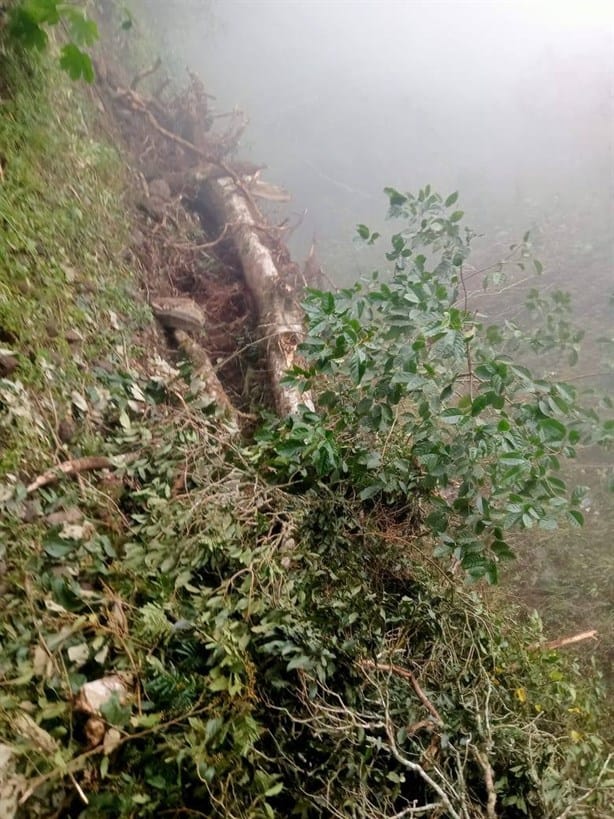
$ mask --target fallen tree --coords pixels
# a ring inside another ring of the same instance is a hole
[[[297,347],[303,335],[303,318],[298,302],[297,281],[291,277],[296,274],[296,265],[292,264],[288,251],[279,239],[270,240],[271,226],[262,223],[262,215],[254,212],[254,205],[230,177],[205,182],[200,189],[199,200],[203,205],[203,213],[208,214],[212,212],[219,225],[230,225],[230,237],[241,263],[243,274],[257,306],[259,335],[265,346],[270,381],[277,413],[282,417],[297,411],[301,403],[314,408],[310,396],[299,392],[295,387],[282,384],[283,375],[297,364]]]
[[[208,96],[197,77],[190,75],[189,89],[166,103],[136,92],[136,83],[159,68],[158,63],[132,80],[129,87],[122,85],[114,74],[98,63],[99,73],[104,79],[103,92],[124,126],[124,134],[132,146],[133,155],[148,157],[141,172],[153,178],[153,183],[144,182],[145,193],[142,208],[150,217],[164,219],[165,199],[170,200],[173,192],[178,193],[177,204],[197,213],[205,232],[219,238],[205,245],[209,252],[229,252],[235,257],[255,311],[256,334],[264,354],[273,404],[277,413],[283,417],[296,411],[301,404],[314,408],[310,395],[282,383],[283,374],[298,363],[297,348],[303,336],[303,319],[299,304],[302,285],[300,269],[292,260],[278,227],[270,223],[257,206],[256,198],[286,202],[289,197],[282,189],[262,182],[259,177],[262,166],[224,158],[235,152],[246,121],[241,112],[232,112],[231,117],[237,121],[222,134],[215,133],[208,105]],[[231,405],[230,397],[221,398],[222,405]],[[160,191],[166,189],[169,194],[160,197]],[[155,143],[157,151],[150,150]]]

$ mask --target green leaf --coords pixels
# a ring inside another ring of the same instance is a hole
[[[399,192],[395,189],[390,187],[386,187],[383,192],[388,196],[389,200],[391,206],[399,206],[405,204],[408,200],[407,196],[405,196]]]
[[[24,9],[31,15],[32,19],[41,24],[56,25],[60,19],[60,15],[58,9],[58,0],[28,0],[24,5]]]
[[[90,46],[94,44],[97,40],[99,35],[96,23],[86,17],[82,10],[70,7],[66,7],[64,14],[68,17],[70,24],[70,31],[72,38],[76,44]]]
[[[458,191],[456,191],[448,196],[444,203],[445,207],[449,207],[453,205],[458,199]]]
[[[491,545],[491,549],[498,558],[502,560],[516,560],[516,555],[510,548],[508,544],[504,541],[500,540],[495,540]]]
[[[265,797],[270,797],[275,796],[282,792],[283,788],[283,782],[277,782],[268,788],[265,792]]]
[[[445,410],[441,414],[441,419],[444,423],[453,425],[460,422],[464,416],[460,410],[456,408],[450,408]]]
[[[11,11],[9,25],[9,34],[23,45],[26,49],[34,49],[42,51],[46,48],[48,41],[48,37],[46,33],[31,15],[23,7],[19,7]]]
[[[368,239],[370,235],[370,231],[367,225],[361,224],[357,224],[357,232],[360,237],[364,240]]]
[[[295,657],[288,663],[287,668],[288,671],[296,669],[308,669],[312,666],[312,662],[311,658],[305,655],[299,655]]]
[[[541,275],[543,271],[543,265],[539,260],[535,259],[533,261],[536,271],[538,275]]]
[[[464,212],[459,210],[452,213],[449,218],[450,222],[456,222],[460,221],[463,217],[464,216]]]
[[[498,567],[496,563],[492,561],[488,561],[485,567],[484,576],[490,585],[497,585],[499,581],[499,572]]]
[[[546,440],[552,442],[560,442],[565,439],[567,432],[565,425],[556,419],[550,418],[540,419],[538,423],[538,427],[543,434]]]
[[[108,722],[117,727],[123,727],[130,721],[131,709],[129,705],[122,705],[117,692],[113,692],[103,703],[100,707],[100,711],[102,715]]]
[[[94,80],[94,71],[91,59],[86,53],[82,51],[73,43],[68,43],[61,49],[60,65],[69,75],[75,81],[83,78],[86,82],[91,84]]]
[[[78,544],[77,541],[62,538],[58,533],[49,533],[43,540],[43,546],[45,553],[54,558],[60,558],[64,557],[74,550]]]
[[[580,527],[584,525],[584,516],[580,511],[576,510],[569,510],[567,514],[570,521],[576,526]]]
[[[506,466],[516,466],[528,464],[527,460],[518,453],[514,452],[510,452],[501,454],[500,461]]]
[[[379,482],[366,487],[360,492],[359,497],[360,500],[367,500],[373,497],[377,494],[381,492],[383,488],[383,483]]]
[[[220,733],[225,721],[220,717],[215,717],[207,721],[205,729],[205,743],[209,743],[212,738]]]

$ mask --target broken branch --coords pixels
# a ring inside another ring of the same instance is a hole
[[[160,68],[161,64],[161,59],[159,56],[152,65],[142,70],[136,74],[132,81],[130,85],[130,89],[134,91],[139,83],[144,79],[154,73]]]
[[[45,486],[56,482],[63,476],[72,476],[87,471],[109,468],[109,469],[116,468],[126,465],[134,461],[138,457],[138,453],[129,453],[120,457],[122,462],[118,464],[118,459],[114,459],[104,456],[91,456],[70,460],[62,463],[48,470],[44,473],[40,475],[25,488],[28,495],[39,489]]]
[[[553,650],[591,639],[597,639],[598,635],[597,630],[593,629],[572,636],[561,638],[543,643],[536,643],[530,646],[531,649]]]

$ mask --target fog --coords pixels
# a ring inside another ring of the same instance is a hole
[[[485,235],[484,256],[533,227],[541,259],[565,284],[589,277],[591,295],[614,283],[613,217],[614,19],[608,2],[464,2],[405,2],[398,0],[220,0],[208,3],[182,4],[200,12],[174,27],[170,13],[165,21],[167,47],[178,66],[196,68],[215,97],[218,112],[237,106],[249,114],[250,125],[240,150],[243,156],[267,163],[266,180],[286,186],[293,198],[287,213],[303,222],[291,241],[296,254],[304,254],[315,232],[327,272],[336,281],[349,281],[369,264],[351,242],[356,222],[379,228],[386,211],[385,185],[413,191],[429,182],[444,195],[458,188],[470,224]]]
[[[575,370],[558,374],[582,386],[595,377],[606,391],[613,385],[614,369],[599,359],[595,337],[612,334],[614,279],[614,6],[611,2],[550,0],[527,2],[408,2],[385,0],[147,0],[166,58],[177,75],[187,66],[201,75],[218,113],[241,107],[251,118],[238,155],[268,164],[263,179],[288,188],[293,202],[274,211],[273,216],[301,223],[289,240],[296,258],[304,258],[315,234],[325,271],[333,282],[344,285],[375,268],[385,269],[384,246],[368,250],[353,241],[357,222],[381,231],[387,207],[384,186],[413,191],[429,183],[445,196],[458,188],[468,224],[483,235],[476,243],[477,267],[501,259],[508,245],[531,229],[536,253],[545,266],[541,289],[569,289],[589,343]],[[591,485],[585,533],[532,534],[515,576],[521,599],[538,607],[554,628],[608,628],[612,532],[611,455],[589,452],[582,453],[572,481]],[[493,310],[518,312],[524,287],[507,291]],[[614,649],[606,639],[603,656]]]

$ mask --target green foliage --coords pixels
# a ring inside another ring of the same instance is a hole
[[[0,60],[4,99],[0,130],[3,179],[0,188],[0,219],[4,225],[0,242],[0,348],[14,355],[19,364],[11,379],[0,379],[0,468],[9,472],[42,464],[49,458],[46,448],[56,440],[58,422],[68,417],[74,423],[82,456],[93,446],[91,417],[105,410],[105,393],[89,393],[91,369],[86,362],[103,359],[121,340],[117,327],[120,314],[135,331],[143,321],[144,311],[135,304],[128,269],[119,261],[127,233],[122,221],[122,171],[116,151],[90,135],[86,138],[77,136],[96,116],[84,100],[76,98],[57,67],[49,61],[29,58],[19,63],[6,53]],[[100,229],[110,220],[113,230]],[[61,121],[62,127],[49,127]]]
[[[11,560],[10,576],[15,588],[3,627],[3,672],[8,682],[0,701],[5,726],[14,726],[24,703],[35,704],[39,724],[59,746],[54,760],[22,736],[28,755],[24,774],[43,777],[36,795],[44,802],[60,787],[67,763],[80,779],[88,770],[88,806],[79,808],[82,817],[154,815],[164,810],[198,810],[206,815],[250,817],[345,815],[385,817],[416,804],[440,804],[443,816],[482,816],[491,775],[495,783],[500,817],[550,817],[582,797],[584,783],[596,789],[574,816],[599,816],[606,799],[602,784],[605,748],[596,731],[600,687],[598,675],[527,645],[541,641],[539,621],[518,625],[490,614],[476,594],[468,594],[424,564],[406,527],[381,529],[375,517],[364,519],[360,504],[315,494],[290,495],[261,483],[248,467],[232,468],[243,452],[198,413],[183,407],[180,425],[166,423],[164,437],[143,450],[143,459],[126,469],[120,507],[130,518],[129,541],[109,555],[95,545],[102,526],[95,522],[96,535],[79,533],[69,554],[32,553],[24,564]],[[108,726],[121,730],[121,745],[112,752],[85,756],[79,731],[70,730],[70,696],[85,680],[131,670],[138,686],[127,703],[111,697],[101,711]],[[74,489],[59,486],[41,498],[42,512],[70,503]],[[188,471],[193,489],[182,497],[166,497],[177,468]],[[5,526],[21,520],[23,500],[5,506]],[[93,493],[80,501],[94,522],[100,497]],[[24,614],[31,606],[39,613],[35,632]],[[40,590],[24,582],[24,573],[40,578]],[[184,437],[186,422],[199,436]],[[71,565],[72,577],[58,583]]]
[[[82,48],[92,46],[98,38],[98,29],[96,23],[88,18],[83,10],[77,6],[55,0],[21,0],[10,7],[9,12],[8,35],[26,49],[42,51],[47,48],[49,40],[47,28],[63,24],[67,29],[70,41],[62,47],[58,64],[74,80],[82,79],[91,84],[94,79],[94,71],[91,58]]]
[[[515,530],[556,528],[562,519],[581,525],[582,486],[570,491],[559,473],[562,459],[575,458],[577,447],[608,440],[608,428],[590,407],[583,406],[574,386],[536,375],[516,362],[523,351],[538,352],[566,346],[575,354],[581,335],[570,322],[568,297],[555,292],[550,302],[531,290],[527,305],[536,326],[483,326],[468,308],[463,270],[474,234],[462,226],[462,211],[449,212],[458,197],[454,193],[445,201],[428,187],[415,196],[388,189],[391,218],[403,219],[406,225],[392,237],[392,250],[385,255],[395,268],[383,279],[375,272],[369,280],[337,293],[311,291],[304,305],[309,329],[301,350],[307,363],[290,374],[289,381],[315,393],[319,410],[306,409],[278,427],[270,425],[259,434],[264,462],[282,482],[292,481],[303,487],[324,484],[355,493],[363,500],[419,511],[424,532],[436,542],[436,555],[457,560],[470,577],[497,580],[499,561],[514,557],[509,538]],[[525,263],[528,234],[524,240],[521,265]],[[367,228],[361,234],[370,243],[372,236]]]
[[[432,480],[384,409],[389,404],[403,425],[404,398],[391,405],[384,370],[374,376],[370,361],[382,362],[376,341],[386,334],[386,298],[367,303],[356,324],[352,305],[360,289],[346,295],[347,315],[338,315],[342,294],[316,295],[314,305],[340,330],[315,350],[335,376],[349,407],[329,396],[331,424],[322,423],[322,412],[302,415],[280,433],[271,422],[257,447],[240,441],[235,428],[206,406],[187,369],[170,367],[139,339],[142,317],[128,309],[123,270],[115,261],[126,215],[117,207],[119,170],[111,152],[87,135],[74,139],[75,98],[57,83],[57,117],[51,118],[38,70],[15,78],[0,133],[5,178],[0,193],[5,230],[0,247],[0,321],[19,357],[19,369],[0,383],[2,458],[0,486],[0,584],[3,602],[0,636],[0,742],[12,755],[10,782],[24,798],[19,816],[139,817],[194,814],[245,819],[336,816],[387,818],[396,815],[486,817],[489,799],[501,819],[566,815],[587,819],[608,816],[607,750],[600,734],[602,685],[598,671],[542,649],[539,620],[521,621],[515,609],[498,615],[432,561],[423,542],[424,515],[436,512],[441,479]],[[41,471],[65,458],[105,454],[116,467],[60,480],[29,493],[26,486]],[[446,415],[440,431],[434,413],[458,408],[447,396],[436,401],[422,383],[428,427],[452,449],[454,431],[491,410]],[[98,708],[104,741],[92,736],[89,716],[76,705],[84,684],[103,679],[124,680],[125,692],[115,691]],[[348,398],[369,383],[377,400],[361,408],[366,423],[351,427],[354,410]],[[52,431],[66,411],[78,427],[74,438],[60,445]],[[444,367],[442,351],[416,359],[416,376]],[[444,299],[435,281],[412,281],[428,299]],[[73,326],[85,337],[78,349],[57,341]],[[561,427],[544,424],[544,446],[560,445]],[[465,252],[457,220],[450,227],[456,254]],[[446,331],[463,332],[463,312],[450,318]],[[51,357],[48,322],[59,321]],[[303,379],[324,383],[327,377],[306,372]],[[355,346],[357,355],[350,370],[343,363]],[[378,476],[384,483],[373,495],[369,488]],[[362,319],[371,310],[374,318],[365,331]],[[505,371],[488,375],[506,385]]]

